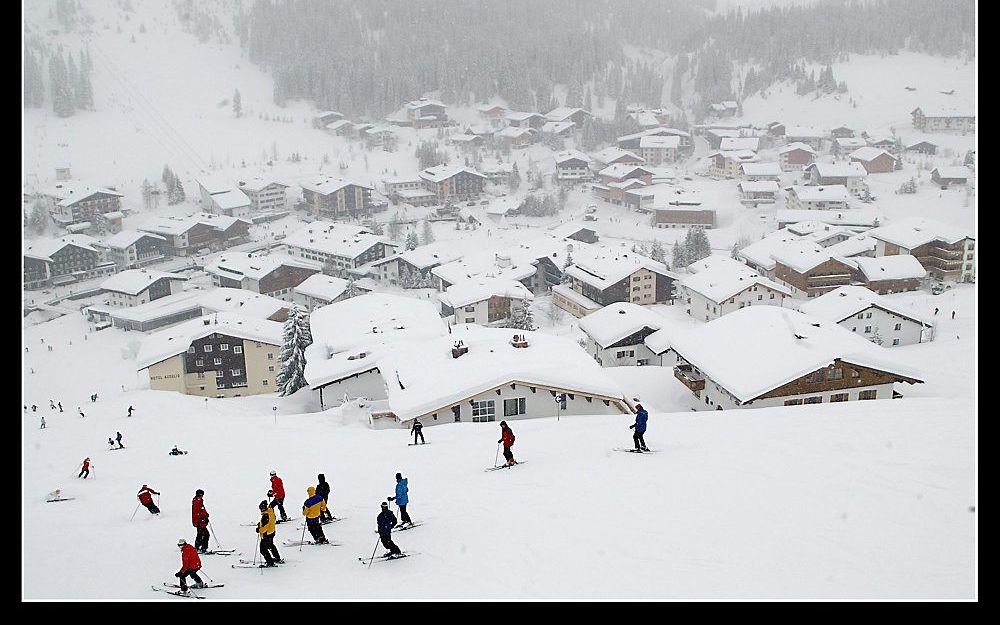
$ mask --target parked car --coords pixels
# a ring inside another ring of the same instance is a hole
[[[593,215],[589,214],[588,214],[584,216],[583,221],[597,221],[597,217]]]
[[[589,205],[585,211],[586,214],[591,214],[596,213],[597,209],[598,208],[594,205]]]

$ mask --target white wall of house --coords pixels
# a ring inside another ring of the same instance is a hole
[[[350,401],[361,396],[373,401],[387,398],[384,379],[376,369],[324,386],[322,390],[323,402],[324,407],[333,407],[342,405],[345,393]]]
[[[584,332],[585,342],[585,351],[590,355],[603,367],[650,365],[660,365],[661,358],[657,356],[643,343],[633,345],[608,348],[603,348],[589,335]]]
[[[753,285],[736,295],[720,303],[715,302],[701,294],[695,291],[682,287],[682,291],[685,298],[686,312],[693,317],[700,320],[709,321],[747,306],[756,305],[769,305],[783,307],[785,299],[789,296],[763,285]]]
[[[892,383],[888,384],[868,386],[842,390],[826,391],[755,400],[749,403],[736,405],[734,398],[710,379],[706,379],[700,398],[691,395],[692,407],[697,410],[717,410],[721,406],[722,410],[757,408],[784,406],[786,401],[802,400],[803,402],[808,398],[820,397],[823,403],[830,403],[830,395],[848,393],[848,401],[859,401],[859,393],[863,391],[876,390],[876,399],[891,399],[894,387]]]
[[[889,347],[921,343],[924,329],[922,324],[875,307],[870,307],[865,310],[837,324],[848,330],[862,336],[869,341],[876,342],[881,339],[881,347]]]

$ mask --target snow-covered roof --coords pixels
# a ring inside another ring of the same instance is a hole
[[[417,110],[429,106],[446,107],[445,104],[437,100],[432,99],[420,98],[420,99],[408,102],[403,106],[410,110]]]
[[[973,112],[967,109],[950,106],[932,106],[928,107],[919,107],[913,111],[920,110],[925,117],[965,117],[974,118]]]
[[[341,296],[346,291],[349,281],[339,278],[318,273],[310,276],[293,289],[296,293],[306,296],[312,297],[330,302]]]
[[[773,251],[771,256],[775,261],[784,265],[799,273],[805,273],[818,265],[831,259],[832,255],[823,247],[811,241],[805,240],[796,240],[789,243]]]
[[[873,368],[917,382],[922,382],[919,373],[894,361],[884,349],[832,322],[799,312],[772,306],[750,306],[720,317],[674,338],[673,348],[681,357],[742,402],[747,402],[814,371],[831,365],[837,360]]]
[[[847,178],[854,177],[863,177],[867,175],[867,172],[861,164],[857,162],[841,163],[825,163],[815,162],[805,167],[806,170],[811,170],[815,168],[819,176],[824,178],[833,177],[843,177]]]
[[[876,306],[891,313],[916,321],[930,328],[931,323],[925,320],[919,315],[898,305],[893,301],[878,294],[865,287],[857,286],[843,286],[805,302],[799,308],[800,312],[833,322],[838,323],[855,315],[871,307]]]
[[[37,239],[24,246],[23,256],[51,262],[51,256],[55,254],[67,246],[76,246],[91,251],[97,252],[98,248],[101,244],[95,239],[87,235],[75,234],[69,234],[56,239]]]
[[[239,338],[256,341],[276,346],[282,346],[283,324],[265,319],[253,319],[230,313],[215,313],[197,319],[193,319],[150,335],[142,344],[136,359],[137,370],[141,370],[180,353],[186,352],[192,342],[211,334],[218,333]]]
[[[756,152],[759,148],[760,139],[757,137],[724,137],[720,143],[720,150],[725,151],[733,151],[748,150]]]
[[[124,307],[97,305],[88,307],[88,309],[106,314],[117,320],[141,324],[157,319],[172,320],[185,313],[199,313],[204,311],[199,303],[199,298],[203,295],[203,291],[191,290],[171,294],[133,307]]]
[[[771,180],[769,181],[741,181],[738,185],[739,191],[746,193],[750,192],[757,193],[777,193],[779,190],[778,182]]]
[[[353,126],[353,123],[350,121],[345,119],[341,119],[336,121],[326,124],[325,128],[335,131],[345,126]]]
[[[339,112],[331,110],[320,111],[320,112],[316,113],[316,118],[324,118],[333,115],[343,117],[343,115]]]
[[[524,121],[534,117],[539,117],[543,118],[546,117],[538,113],[527,112],[517,111],[510,111],[505,115],[505,119],[512,121]]]
[[[480,136],[473,134],[455,134],[450,137],[451,142],[466,143],[470,143],[483,140]]]
[[[648,129],[639,132],[618,137],[615,141],[620,142],[627,141],[646,136],[665,135],[673,135],[683,137],[688,137],[691,135],[685,131],[673,128],[663,127],[656,128]]]
[[[884,256],[875,258],[861,257],[854,259],[860,270],[868,281],[915,279],[922,279],[928,274],[917,258],[911,255],[902,254],[900,255]]]
[[[635,179],[627,179],[629,180],[617,181],[608,183],[607,188],[629,189],[638,186],[645,186],[648,184],[646,182],[641,180]]]
[[[545,114],[545,118],[551,121],[564,121],[577,113],[582,112],[589,116],[589,112],[581,108],[565,107],[558,107]]]
[[[588,335],[599,345],[603,348],[610,346],[618,341],[646,328],[656,331],[662,328],[666,321],[664,317],[648,308],[628,302],[617,302],[608,305],[603,308],[588,315],[579,320],[579,328]]]
[[[880,210],[875,207],[822,210],[779,209],[775,213],[776,220],[780,223],[793,223],[810,220],[832,225],[856,228],[866,227],[870,228],[878,225],[882,218]]]
[[[961,166],[947,166],[945,167],[938,167],[931,171],[932,175],[936,172],[939,178],[948,179],[958,179],[967,180],[969,176],[969,171],[967,167]]]
[[[638,163],[646,162],[645,160],[632,152],[614,146],[610,146],[597,152],[592,155],[592,160],[604,164],[610,163],[619,159],[626,157]]]
[[[248,220],[235,217],[209,213],[198,213],[185,217],[162,217],[151,220],[139,228],[140,230],[165,235],[180,235],[197,225],[207,225],[219,230],[226,230],[239,221],[250,225]]]
[[[844,240],[829,246],[826,248],[832,255],[846,257],[851,257],[863,254],[874,252],[877,244],[875,240],[865,234],[856,234]]]
[[[672,341],[673,337],[677,332],[677,328],[664,327],[646,336],[643,342],[655,355],[660,355],[672,348]]]
[[[532,300],[534,296],[523,284],[515,280],[503,278],[474,278],[455,283],[447,288],[445,292],[438,295],[442,302],[456,309],[486,300],[492,297],[497,297]]]
[[[462,257],[464,253],[456,250],[454,243],[450,241],[440,241],[420,246],[412,250],[407,250],[401,253],[375,261],[372,265],[379,265],[393,261],[402,260],[417,268],[422,270],[435,267],[442,264],[451,262]]]
[[[883,149],[867,146],[858,149],[850,153],[850,158],[866,162],[869,162],[880,156],[885,155],[889,157],[893,160],[897,160],[899,159]]]
[[[238,189],[230,189],[230,190],[212,195],[212,203],[217,206],[220,210],[227,210],[246,207],[250,206],[250,200],[244,192]]]
[[[640,138],[640,148],[677,149],[680,144],[680,137],[675,135],[648,135]]]
[[[219,175],[206,175],[196,179],[197,184],[209,194],[212,195],[223,193],[234,188],[232,182]]]
[[[468,254],[460,259],[434,267],[431,271],[434,275],[450,284],[457,284],[473,278],[502,278],[518,281],[525,279],[536,273],[537,268],[532,264],[541,254],[515,249],[503,251],[510,254],[502,261],[496,252],[489,250],[483,250],[477,253]]]
[[[646,174],[652,174],[653,172],[648,168],[644,166],[621,163],[614,163],[602,169],[598,172],[600,176],[615,178],[622,178],[630,174],[636,170],[640,170]]]
[[[581,160],[586,163],[590,163],[592,159],[589,156],[582,152],[577,150],[568,150],[560,152],[555,155],[555,160],[557,164],[560,164],[575,159]]]
[[[688,268],[697,271],[692,275],[685,277],[681,282],[683,288],[698,293],[716,303],[720,303],[755,285],[760,285],[789,296],[792,294],[788,289],[767,278],[761,276],[748,266],[727,256],[713,255]]]
[[[803,202],[847,202],[850,196],[846,186],[842,185],[794,185],[788,189]]]
[[[100,288],[109,291],[123,293],[134,296],[144,291],[160,279],[179,280],[186,280],[186,276],[150,269],[133,269],[120,272],[101,283]]]
[[[239,253],[228,253],[218,257],[211,263],[205,266],[204,270],[208,273],[235,280],[240,280],[247,278],[254,280],[259,280],[269,275],[280,268],[285,266],[322,271],[322,263],[301,258],[280,254],[272,254],[264,256],[255,256],[251,254]]]
[[[552,121],[544,123],[541,128],[542,132],[547,133],[558,134],[575,127],[575,123],[571,121]]]
[[[513,126],[509,126],[500,130],[495,133],[498,137],[514,139],[526,135],[534,135],[534,130],[530,128],[525,128]]]
[[[676,279],[676,275],[666,269],[664,264],[634,253],[616,253],[611,250],[604,250],[602,254],[584,259],[578,259],[574,249],[574,264],[567,268],[566,272],[572,277],[597,288],[603,290],[617,283],[640,269],[647,269],[656,273]]]
[[[271,185],[278,185],[282,187],[288,187],[291,186],[271,177],[258,177],[260,176],[242,180],[238,180],[238,186],[240,189],[252,192],[257,192],[262,190]]]
[[[306,190],[314,192],[324,196],[331,194],[350,185],[371,189],[372,187],[354,181],[341,178],[320,177],[308,182],[300,183],[300,187]]]
[[[446,180],[462,172],[464,172],[483,178],[483,175],[471,168],[463,166],[451,165],[440,165],[428,168],[419,173],[421,179],[436,183]]]
[[[775,162],[747,162],[740,165],[743,175],[750,176],[779,176],[782,172],[779,164]]]
[[[120,197],[124,197],[124,194],[108,187],[94,186],[83,182],[75,181],[62,181],[43,191],[44,195],[59,199],[58,206],[65,207],[71,206],[76,203],[87,199],[99,193]]]
[[[894,220],[887,225],[869,230],[868,235],[887,242],[895,244],[907,249],[912,249],[935,240],[940,240],[950,244],[969,238],[975,238],[969,232],[955,226],[937,221],[916,217]]]
[[[376,245],[386,242],[384,238],[378,235],[372,234],[362,227],[347,224],[322,221],[316,221],[302,227],[291,234],[284,241],[285,245],[292,247],[350,258],[355,258]]]
[[[114,249],[123,249],[128,247],[145,237],[149,237],[156,240],[165,241],[166,239],[159,235],[151,233],[132,230],[124,230],[108,238],[105,242],[108,247]]]
[[[824,130],[815,127],[799,126],[786,126],[785,131],[785,136],[795,138],[811,138],[809,139],[823,138],[826,134]]]
[[[483,112],[488,112],[497,109],[506,110],[505,106],[498,104],[481,104],[476,107],[478,111]]]
[[[867,141],[861,138],[838,138],[834,140],[841,149],[848,148],[857,148],[864,147],[868,145]]]
[[[403,189],[395,191],[396,194],[402,198],[408,200],[419,199],[423,199],[431,197],[437,197],[435,192],[421,188],[419,189]]]
[[[450,335],[406,345],[394,350],[379,363],[392,412],[402,421],[447,408],[472,396],[515,382],[596,396],[625,402],[622,391],[606,372],[572,340],[558,336],[518,330],[490,328],[466,324],[454,326]],[[469,351],[458,358],[452,357],[452,348],[459,339]],[[528,348],[515,348],[510,341],[515,334],[526,337]]]
[[[197,300],[202,309],[203,315],[215,312],[238,312],[241,317],[247,318],[268,319],[282,311],[289,309],[292,305],[286,302],[265,294],[256,293],[248,290],[226,287],[219,287],[206,292],[193,291],[199,295]]]
[[[743,162],[749,162],[756,161],[758,157],[756,153],[752,150],[719,150],[708,155],[709,158],[713,158],[718,155],[727,160]]]

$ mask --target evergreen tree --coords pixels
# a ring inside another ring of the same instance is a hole
[[[650,254],[650,258],[655,261],[662,263],[666,262],[665,256],[665,252],[664,248],[662,244],[658,239],[654,239],[651,247]]]
[[[409,251],[417,248],[419,244],[417,235],[414,231],[410,230],[406,236],[405,245],[405,249]]]
[[[517,191],[520,186],[521,182],[521,177],[518,170],[517,164],[515,161],[512,165],[512,169],[510,174],[508,177],[508,187],[511,192]]]
[[[687,264],[696,262],[711,255],[711,247],[703,227],[694,227],[689,229],[685,241],[686,255]]]
[[[89,72],[80,69],[75,85],[75,105],[77,109],[84,110],[93,110],[94,106],[93,95],[93,90],[90,78]]]
[[[429,220],[424,220],[423,224],[422,233],[422,244],[426,245],[434,242],[435,238],[431,224]]]
[[[42,75],[41,64],[39,60],[31,50],[25,50],[24,57],[24,106],[30,106],[34,108],[40,108],[44,103],[44,83]]]
[[[57,51],[50,59],[49,63],[50,83],[50,92],[52,96],[53,110],[59,117],[67,117],[74,114],[74,106],[72,90],[68,82],[67,70],[61,51]]]
[[[533,317],[528,303],[526,299],[522,299],[517,303],[512,303],[510,309],[510,317],[504,325],[507,328],[530,331],[534,330]]]
[[[309,325],[309,316],[300,305],[293,305],[284,324],[283,343],[279,356],[280,368],[276,378],[279,395],[283,397],[291,395],[307,384],[304,376],[305,362],[305,350],[312,342],[311,331]]]
[[[975,156],[973,150],[969,150],[965,153],[963,164],[968,167],[971,167],[975,165]]]
[[[173,172],[169,168],[165,163],[161,176],[161,180],[168,189],[172,183],[174,176]]]
[[[236,89],[233,96],[233,103],[232,107],[234,113],[237,118],[242,116],[242,104],[240,92]]]
[[[43,234],[47,229],[49,221],[49,215],[44,201],[39,198],[35,200],[28,217],[27,224],[30,230],[37,234]]]
[[[674,246],[672,252],[672,261],[671,265],[674,270],[679,270],[688,266],[689,262],[686,247],[685,241],[677,241]]]
[[[67,53],[67,80],[68,86],[71,91],[78,90],[79,86],[79,73],[73,56],[71,53]],[[74,108],[82,108],[79,104],[79,93],[73,93]]]

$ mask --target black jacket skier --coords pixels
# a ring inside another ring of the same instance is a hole
[[[322,497],[326,506],[320,513],[320,521],[333,521],[333,516],[330,511],[328,501],[331,490],[329,483],[325,479],[325,474],[318,474],[317,478],[318,480],[316,487],[316,494]]]
[[[411,432],[414,437],[414,444],[417,444],[417,440],[419,436],[419,439],[421,444],[425,443],[422,431],[423,426],[419,419],[414,419],[414,421],[411,428]]]

